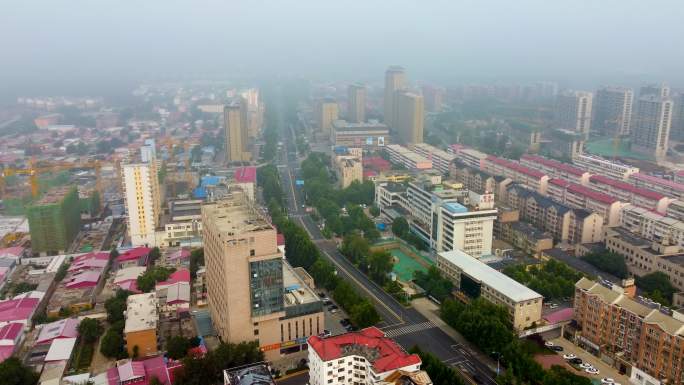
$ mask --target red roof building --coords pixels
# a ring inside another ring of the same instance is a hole
[[[161,356],[156,357],[141,361],[130,361],[121,362],[118,366],[108,369],[106,373],[107,381],[107,385],[148,385],[152,378],[157,378],[162,385],[171,385],[173,382],[173,371],[180,366],[178,362],[168,360]]]
[[[256,183],[256,167],[252,166],[244,167],[239,168],[235,171],[234,178],[237,183]]]
[[[363,169],[369,169],[373,170],[377,172],[382,172],[390,170],[391,166],[390,162],[380,157],[368,157],[362,159]]]
[[[134,266],[143,266],[147,265],[149,253],[151,252],[152,248],[142,247],[135,247],[137,248],[130,249],[121,254],[116,258],[116,262],[119,268],[121,267]]]
[[[386,337],[382,331],[375,327],[370,327],[359,331],[325,338],[317,336],[313,336],[308,338],[310,369],[310,384],[315,385],[321,385],[344,382],[345,375],[349,376],[347,370],[353,368],[362,372],[370,371],[373,378],[383,379],[397,370],[412,372],[420,370],[421,360],[416,354],[409,354],[400,346],[390,338]]]
[[[483,170],[492,174],[506,177],[511,179],[516,182],[523,184],[529,188],[542,194],[546,194],[546,191],[549,178],[546,174],[538,170],[527,167],[513,161],[489,155],[482,163]]]
[[[520,162],[523,165],[532,168],[538,169],[550,176],[566,180],[571,182],[585,185],[591,175],[586,171],[569,164],[560,162],[555,160],[535,155],[526,154],[521,157]]]
[[[668,198],[662,194],[652,190],[638,187],[623,181],[614,179],[601,175],[592,175],[589,180],[589,186],[608,195],[613,196],[622,201],[630,203],[640,207],[656,211],[660,213],[665,213],[668,205],[673,199]]]

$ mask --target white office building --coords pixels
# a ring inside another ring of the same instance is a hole
[[[147,246],[152,247],[157,246],[157,238],[156,233],[161,213],[161,200],[156,159],[154,157],[154,152],[149,150],[149,146],[144,146],[142,152],[143,156],[147,157],[147,162],[126,163],[122,165],[122,177],[125,206],[127,213],[127,227],[132,246]]]

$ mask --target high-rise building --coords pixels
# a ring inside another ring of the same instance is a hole
[[[385,73],[384,105],[384,122],[391,128],[393,128],[394,124],[395,105],[396,91],[405,89],[405,71],[403,67],[397,66],[390,66]]]
[[[656,159],[661,159],[665,157],[668,149],[669,137],[673,114],[673,103],[671,99],[659,95],[649,94],[638,99],[632,132],[632,149],[639,152],[655,156]]]
[[[334,98],[324,98],[319,100],[316,106],[316,119],[319,129],[327,139],[331,134],[332,123],[338,119],[339,115],[339,110],[337,102]]]
[[[644,96],[653,95],[661,97],[666,98],[670,97],[670,88],[667,84],[663,83],[661,84],[651,84],[643,86],[640,89],[639,96],[640,98]]]
[[[366,96],[367,92],[365,86],[360,84],[353,84],[348,87],[348,100],[347,121],[354,123],[360,123],[365,122]]]
[[[251,160],[251,155],[248,150],[247,146],[249,134],[246,119],[246,109],[242,106],[244,102],[234,102],[224,107],[224,124],[226,132],[226,158],[227,162],[247,162]]]
[[[422,92],[425,102],[425,107],[426,111],[433,112],[439,112],[442,110],[445,91],[443,88],[430,86],[422,86]]]
[[[671,136],[672,137],[680,140],[684,140],[684,93],[680,93],[673,98],[674,104],[674,113],[672,121]]]
[[[223,341],[233,343],[257,340],[267,359],[271,360],[284,354],[300,351],[305,344],[308,336],[320,334],[324,328],[324,318],[322,302],[313,290],[297,276],[293,269],[283,258],[282,252],[278,249],[276,230],[242,190],[236,188],[224,198],[202,206],[202,228],[206,265],[206,280],[209,304],[214,326]]]
[[[596,95],[594,109],[594,117],[592,125],[594,129],[608,135],[629,135],[630,129],[633,100],[633,92],[631,88],[619,87],[603,87],[597,90]]]
[[[423,96],[411,92],[397,91],[395,95],[395,105],[396,109],[394,115],[395,120],[393,126],[401,141],[407,144],[423,143],[424,113],[424,103]]]
[[[80,213],[78,192],[76,186],[55,188],[49,191],[37,202],[27,209],[27,214],[31,239],[31,247],[33,252],[52,254],[66,252],[80,230]]]
[[[591,92],[577,91],[570,91],[557,95],[554,111],[554,122],[555,128],[565,129],[575,131],[588,136],[591,127],[592,109],[592,102],[593,96]]]
[[[156,230],[160,223],[159,219],[161,214],[161,191],[158,176],[157,160],[153,156],[153,152],[144,148],[149,146],[144,146],[141,150],[141,156],[152,156],[147,162],[139,161],[122,165],[122,177],[124,198],[127,214],[127,227],[130,239],[133,246],[147,245],[151,247],[157,245]]]
[[[240,93],[241,101],[241,107],[243,108],[244,122],[246,122],[248,135],[251,138],[256,138],[261,130],[263,119],[264,109],[259,96],[259,89],[255,88],[251,88],[244,90]]]

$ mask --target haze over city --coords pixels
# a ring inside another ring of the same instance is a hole
[[[288,1],[146,0],[24,0],[0,6],[0,385],[684,385],[684,64],[684,1],[418,0]]]
[[[504,82],[547,79],[571,86],[668,80],[681,82],[684,53],[675,43],[684,33],[680,17],[684,12],[684,3],[675,0],[646,2],[630,0],[586,1],[412,1],[401,0],[361,1],[192,1],[29,1],[4,2],[0,16],[0,42],[3,60],[0,75],[3,95],[16,96],[29,87],[40,94],[77,87],[87,90],[94,86],[115,87],[122,83],[173,77],[202,77],[243,75],[261,77],[292,75],[311,78],[376,80],[378,72],[390,64],[401,64],[411,69],[417,79],[429,81],[464,82],[485,80]]]

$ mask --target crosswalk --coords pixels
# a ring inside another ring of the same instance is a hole
[[[436,327],[436,325],[430,321],[426,321],[421,323],[413,324],[390,330],[383,330],[387,337],[394,338],[398,336],[415,333],[426,330],[431,329]]]

